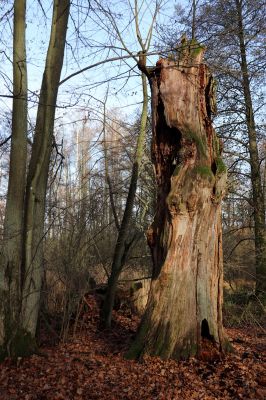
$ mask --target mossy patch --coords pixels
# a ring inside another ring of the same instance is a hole
[[[225,164],[220,156],[218,156],[215,160],[217,171],[218,174],[221,174],[226,173],[227,169],[226,165]]]
[[[21,328],[16,330],[17,332],[10,333],[6,339],[4,344],[0,348],[0,362],[4,360],[7,356],[17,360],[18,357],[27,357],[37,352],[37,346],[36,341],[29,332],[25,331],[25,330]]]
[[[151,353],[155,356],[158,356],[163,358],[167,358],[167,346],[165,342],[166,342],[165,328],[162,326],[158,328],[159,331],[157,335],[156,340],[153,346],[154,347],[154,351]]]
[[[187,211],[186,204],[185,204],[177,193],[174,193],[170,192],[167,198],[167,204],[169,208],[169,211],[175,213],[184,213]],[[167,246],[168,240],[169,235],[167,234],[168,235],[163,234],[161,242],[163,247]]]
[[[202,178],[207,179],[211,181],[214,179],[214,176],[212,171],[210,167],[208,166],[200,165],[202,166],[198,166],[194,167],[194,172],[202,177]]]
[[[185,133],[185,137],[188,139],[193,141],[196,145],[198,151],[201,156],[206,157],[206,146],[207,148],[206,140],[202,139],[199,135],[192,131],[188,131]]]
[[[181,169],[181,165],[177,165],[175,168],[173,173],[172,176],[177,176],[179,173]]]
[[[198,55],[203,51],[205,50],[205,46],[201,44],[195,39],[191,39],[189,43],[190,47],[190,53],[192,57],[196,57]]]
[[[213,141],[213,150],[215,157],[218,157],[220,154],[221,153],[220,148],[220,142],[219,138],[215,135],[214,134]]]
[[[183,346],[177,346],[173,354],[173,358],[177,360],[187,360],[187,359],[196,355],[198,351],[198,347],[196,343],[194,342],[186,342],[188,343],[184,343]]]
[[[126,360],[127,359],[131,359],[135,360],[141,357],[141,354],[144,353],[145,342],[147,333],[149,329],[148,322],[144,319],[143,319],[138,331],[136,338],[128,351],[125,355]]]
[[[20,357],[25,357],[29,356],[35,352],[36,352],[37,348],[35,337],[34,339],[29,332],[26,332],[22,330],[21,331],[17,333],[13,341],[12,352],[15,357],[22,356]]]
[[[37,346],[35,338],[33,338],[31,334],[23,329],[19,329],[11,340],[8,346],[9,354],[12,358],[23,357],[27,357],[31,355],[37,351]]]
[[[178,43],[173,47],[173,51],[172,51],[167,54],[167,58],[171,61],[179,62],[185,59],[187,61],[193,62],[196,57],[206,49],[206,47],[198,42],[196,39],[189,40],[188,41],[186,37],[183,37],[180,43]]]

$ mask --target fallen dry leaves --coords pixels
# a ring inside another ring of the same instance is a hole
[[[8,359],[0,366],[0,400],[70,400],[95,399],[122,400],[153,399],[174,400],[217,400],[237,399],[250,400],[262,400],[266,398],[265,355],[265,339],[261,333],[254,330],[247,332],[237,329],[229,329],[227,332],[235,349],[235,353],[228,355],[221,360],[206,361],[193,358],[187,361],[177,362],[172,360],[164,361],[156,357],[146,357],[140,362],[124,360],[123,355],[128,347],[139,322],[137,317],[128,317],[121,312],[115,313],[115,322],[112,331],[99,332],[97,328],[97,310],[94,298],[92,296],[87,299],[92,306],[87,314],[83,315],[78,333],[66,343],[51,347],[46,346],[42,348],[43,355],[37,355],[14,362]]]

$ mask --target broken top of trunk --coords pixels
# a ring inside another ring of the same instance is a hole
[[[185,166],[185,164],[194,165],[209,166],[214,175],[221,164],[220,159],[221,149],[220,142],[216,135],[212,126],[211,115],[216,111],[215,94],[215,82],[210,73],[205,63],[202,62],[204,49],[201,46],[196,53],[195,49],[188,47],[187,52],[182,53],[182,57],[177,60],[168,59],[160,59],[157,63],[154,72],[154,76],[150,78],[152,91],[153,127],[157,132],[153,137],[153,154],[158,156],[155,146],[159,142],[165,142],[168,138],[170,143],[164,148],[161,146],[162,159],[153,160],[155,164],[168,163],[167,155],[172,156],[172,165]],[[176,167],[173,175],[177,175],[178,169]],[[164,131],[166,126],[168,131]],[[213,166],[213,162],[218,164]],[[159,131],[162,127],[163,132]]]
[[[222,323],[222,292],[223,280],[221,222],[221,201],[226,185],[226,169],[221,157],[222,146],[213,129],[211,117],[215,109],[214,81],[206,65],[202,61],[204,49],[193,41],[188,43],[183,41],[179,50],[178,59],[160,59],[153,70],[149,73],[152,95],[152,112],[153,124],[152,155],[157,181],[157,210],[154,221],[147,234],[153,260],[153,278],[147,306],[136,340],[127,356],[135,358],[144,353],[159,355],[165,358],[185,358],[191,355],[200,354],[204,340],[211,340],[218,350],[222,350],[224,343]]]

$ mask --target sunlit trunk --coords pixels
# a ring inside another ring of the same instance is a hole
[[[178,62],[161,58],[151,76],[153,127],[152,156],[156,174],[158,194],[157,201],[157,210],[154,221],[147,233],[148,242],[151,249],[153,261],[153,276],[146,311],[143,317],[137,336],[128,354],[128,358],[136,358],[146,353],[167,358],[184,358],[201,353],[203,338],[211,340],[219,352],[224,346],[224,339],[222,321],[223,261],[222,252],[221,219],[221,202],[226,183],[226,169],[221,158],[221,145],[212,126],[211,115],[215,107],[215,100],[213,90],[213,80],[206,65],[202,61],[203,50],[192,40],[185,49]]]
[[[43,263],[42,244],[45,234],[44,229],[45,207],[46,192],[50,159],[52,149],[54,122],[56,103],[61,71],[63,63],[66,35],[70,4],[70,0],[54,0],[53,17],[49,44],[40,95],[34,139],[32,150],[32,156],[30,162],[27,183],[24,239],[25,247],[23,277],[22,322],[24,329],[34,337],[35,333],[39,309],[40,295],[43,272]]]
[[[254,219],[255,243],[256,267],[256,290],[257,294],[262,294],[265,298],[266,292],[266,232],[265,209],[262,179],[261,175],[257,141],[257,135],[251,93],[250,88],[250,84],[245,42],[242,12],[242,5],[240,0],[236,0],[236,5],[239,31],[238,32],[239,45],[241,54],[241,63],[242,81],[244,96],[246,116],[246,121],[248,133],[249,143],[250,164],[251,168],[251,180],[253,197]]]
[[[25,35],[26,23],[25,19],[26,15],[26,0],[16,0],[14,3],[14,21],[13,44],[13,96],[12,131],[8,189],[5,214],[3,244],[1,249],[0,260],[0,346],[6,342],[12,340],[12,336],[16,330],[20,308],[20,278],[22,254],[22,236],[24,208],[23,209],[25,190],[27,151],[27,69],[26,58]]]

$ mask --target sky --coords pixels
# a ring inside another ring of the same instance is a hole
[[[67,107],[64,113],[62,109],[61,115],[67,115],[71,106],[71,114],[80,109],[93,106],[97,98],[103,101],[108,85],[109,89],[108,107],[118,107],[130,113],[134,110],[133,106],[141,103],[139,71],[135,68],[135,61],[129,60],[101,65],[71,79],[60,87],[58,103],[61,107]],[[104,46],[112,46],[121,47],[121,43],[111,34],[110,22],[98,12],[94,13],[90,12],[86,18],[88,0],[74,0],[72,6],[68,29],[64,66],[61,75],[62,79],[80,69],[99,61],[116,56],[128,54],[120,49],[115,50]],[[37,98],[33,95],[39,93],[47,48],[49,40],[50,26],[52,11],[52,0],[42,0],[42,9],[37,0],[29,0],[27,10],[27,50],[30,109],[31,115],[34,119]],[[125,0],[123,2],[112,0],[109,7],[118,14],[116,20],[123,40],[130,51],[136,52],[141,49],[136,39],[135,26],[130,8],[134,2]],[[3,30],[3,46],[7,52],[9,60],[2,55],[4,73],[11,79],[8,83],[9,89],[5,88],[6,82],[0,78],[0,94],[10,94],[12,77],[12,65],[10,61],[12,57],[12,18],[8,19]],[[154,10],[155,1],[150,1],[142,7],[139,16],[141,32],[145,38],[151,22],[151,15]],[[166,21],[169,16],[173,14],[175,2],[170,0],[162,9],[158,18],[159,22]],[[11,109],[11,99],[0,98],[1,111]],[[149,58],[149,64],[155,63],[157,56]],[[6,1],[9,9],[11,1]],[[153,35],[156,41],[156,34]]]
[[[103,102],[108,87],[107,108],[126,120],[134,122],[136,115],[140,111],[142,99],[140,74],[133,59],[128,59],[110,63],[106,63],[80,74],[61,85],[58,96],[55,129],[59,141],[65,136],[82,126],[82,118],[89,115],[92,121],[98,121],[102,119]],[[69,19],[64,64],[61,75],[61,80],[73,73],[89,65],[114,57],[127,55],[127,51],[121,50],[122,43],[113,33],[110,20],[102,15],[96,7],[93,12],[87,8],[89,2],[85,0],[73,0]],[[27,0],[27,27],[26,31],[29,98],[29,117],[33,126],[35,121],[39,94],[49,40],[52,11],[52,0]],[[1,95],[12,95],[12,33],[13,29],[12,8],[13,0],[1,0],[3,6],[0,12],[0,35],[1,39],[0,56],[0,121],[6,121],[6,116],[10,119],[12,108],[12,99]],[[133,0],[112,0],[108,2],[110,8],[115,14],[115,21],[121,35],[122,40],[129,50],[135,54],[141,49],[137,40],[134,19],[132,13]],[[155,6],[155,1],[139,1],[140,7],[139,20],[140,30],[144,40],[149,30]],[[173,14],[176,0],[164,2],[156,20],[160,23],[168,21],[170,30],[175,19],[170,18]],[[10,134],[10,125],[3,123],[0,127],[0,140]],[[158,55],[148,58],[148,64],[155,65]],[[154,50],[153,46],[158,39],[155,31],[150,51]],[[0,162],[0,176],[1,174],[1,163],[7,162],[2,158]],[[5,14],[7,10],[11,10],[10,14]]]

